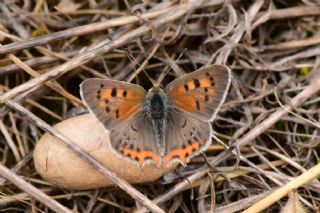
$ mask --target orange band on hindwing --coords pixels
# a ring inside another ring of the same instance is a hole
[[[154,154],[155,153],[149,150],[134,150],[127,148],[121,147],[117,150],[124,155],[124,156],[136,161],[141,165],[147,160],[152,160],[157,163],[159,164],[160,161],[159,160],[158,156]]]
[[[180,159],[183,163],[186,163],[188,157],[192,155],[195,152],[199,151],[201,146],[204,143],[201,141],[197,141],[193,143],[191,143],[183,147],[176,149],[174,149],[168,153],[165,157],[164,161],[165,163],[169,163],[171,161],[176,158]]]

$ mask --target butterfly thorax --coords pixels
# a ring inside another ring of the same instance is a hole
[[[167,95],[159,88],[153,88],[148,91],[148,93],[144,101],[143,110],[146,114],[148,119],[148,122],[150,122],[156,138],[155,137],[156,141],[159,151],[160,155],[163,156],[165,151],[165,139],[166,127],[168,116],[168,110],[170,106]]]

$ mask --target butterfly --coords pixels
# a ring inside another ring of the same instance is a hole
[[[121,81],[93,78],[85,80],[80,84],[80,91],[81,97],[91,113],[93,113],[103,125],[110,132],[110,143],[112,148],[117,154],[117,155],[135,163],[141,167],[149,163],[169,165],[174,162],[179,162],[184,165],[193,157],[203,151],[210,145],[212,128],[210,123],[214,118],[225,99],[231,82],[231,72],[229,68],[223,65],[211,65],[185,75],[174,80],[166,86],[163,90],[159,87],[155,86],[147,91],[142,87],[138,85]]]

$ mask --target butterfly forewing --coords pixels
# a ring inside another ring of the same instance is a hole
[[[113,126],[113,123],[117,121],[123,121],[133,116],[141,111],[141,106],[143,102],[146,92],[143,88],[137,85],[120,81],[100,79],[93,78],[84,81],[80,86],[81,96],[85,103],[88,107],[91,112],[102,122],[104,126],[108,129]]]
[[[230,71],[226,66],[220,65],[212,65],[198,70],[190,74],[181,77],[175,80],[168,85],[165,90],[168,95],[176,106],[184,111],[191,112],[193,116],[205,121],[212,121],[218,109],[223,102],[227,93],[230,83],[231,76]]]

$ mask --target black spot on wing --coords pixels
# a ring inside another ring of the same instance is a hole
[[[97,92],[97,97],[96,95],[97,99],[101,99],[101,90],[100,88]]]
[[[182,126],[180,127],[182,128],[186,127],[187,122],[186,118]]]
[[[205,95],[205,102],[208,102],[209,100],[209,96],[207,95]]]
[[[197,110],[200,110],[200,103],[197,99],[196,104]]]
[[[122,94],[122,97],[126,97],[127,95],[127,91],[125,89]]]
[[[215,85],[215,79],[212,77],[210,77],[211,85],[212,86],[214,87]]]
[[[198,79],[194,79],[193,83],[194,83],[195,88],[199,88],[200,87],[200,83]]]
[[[184,86],[185,91],[189,91],[189,87],[186,83]]]
[[[118,89],[114,88],[111,90],[111,95],[112,97],[116,97],[117,95],[117,90]]]
[[[137,132],[137,129],[132,125],[130,126],[133,131],[136,132]]]

